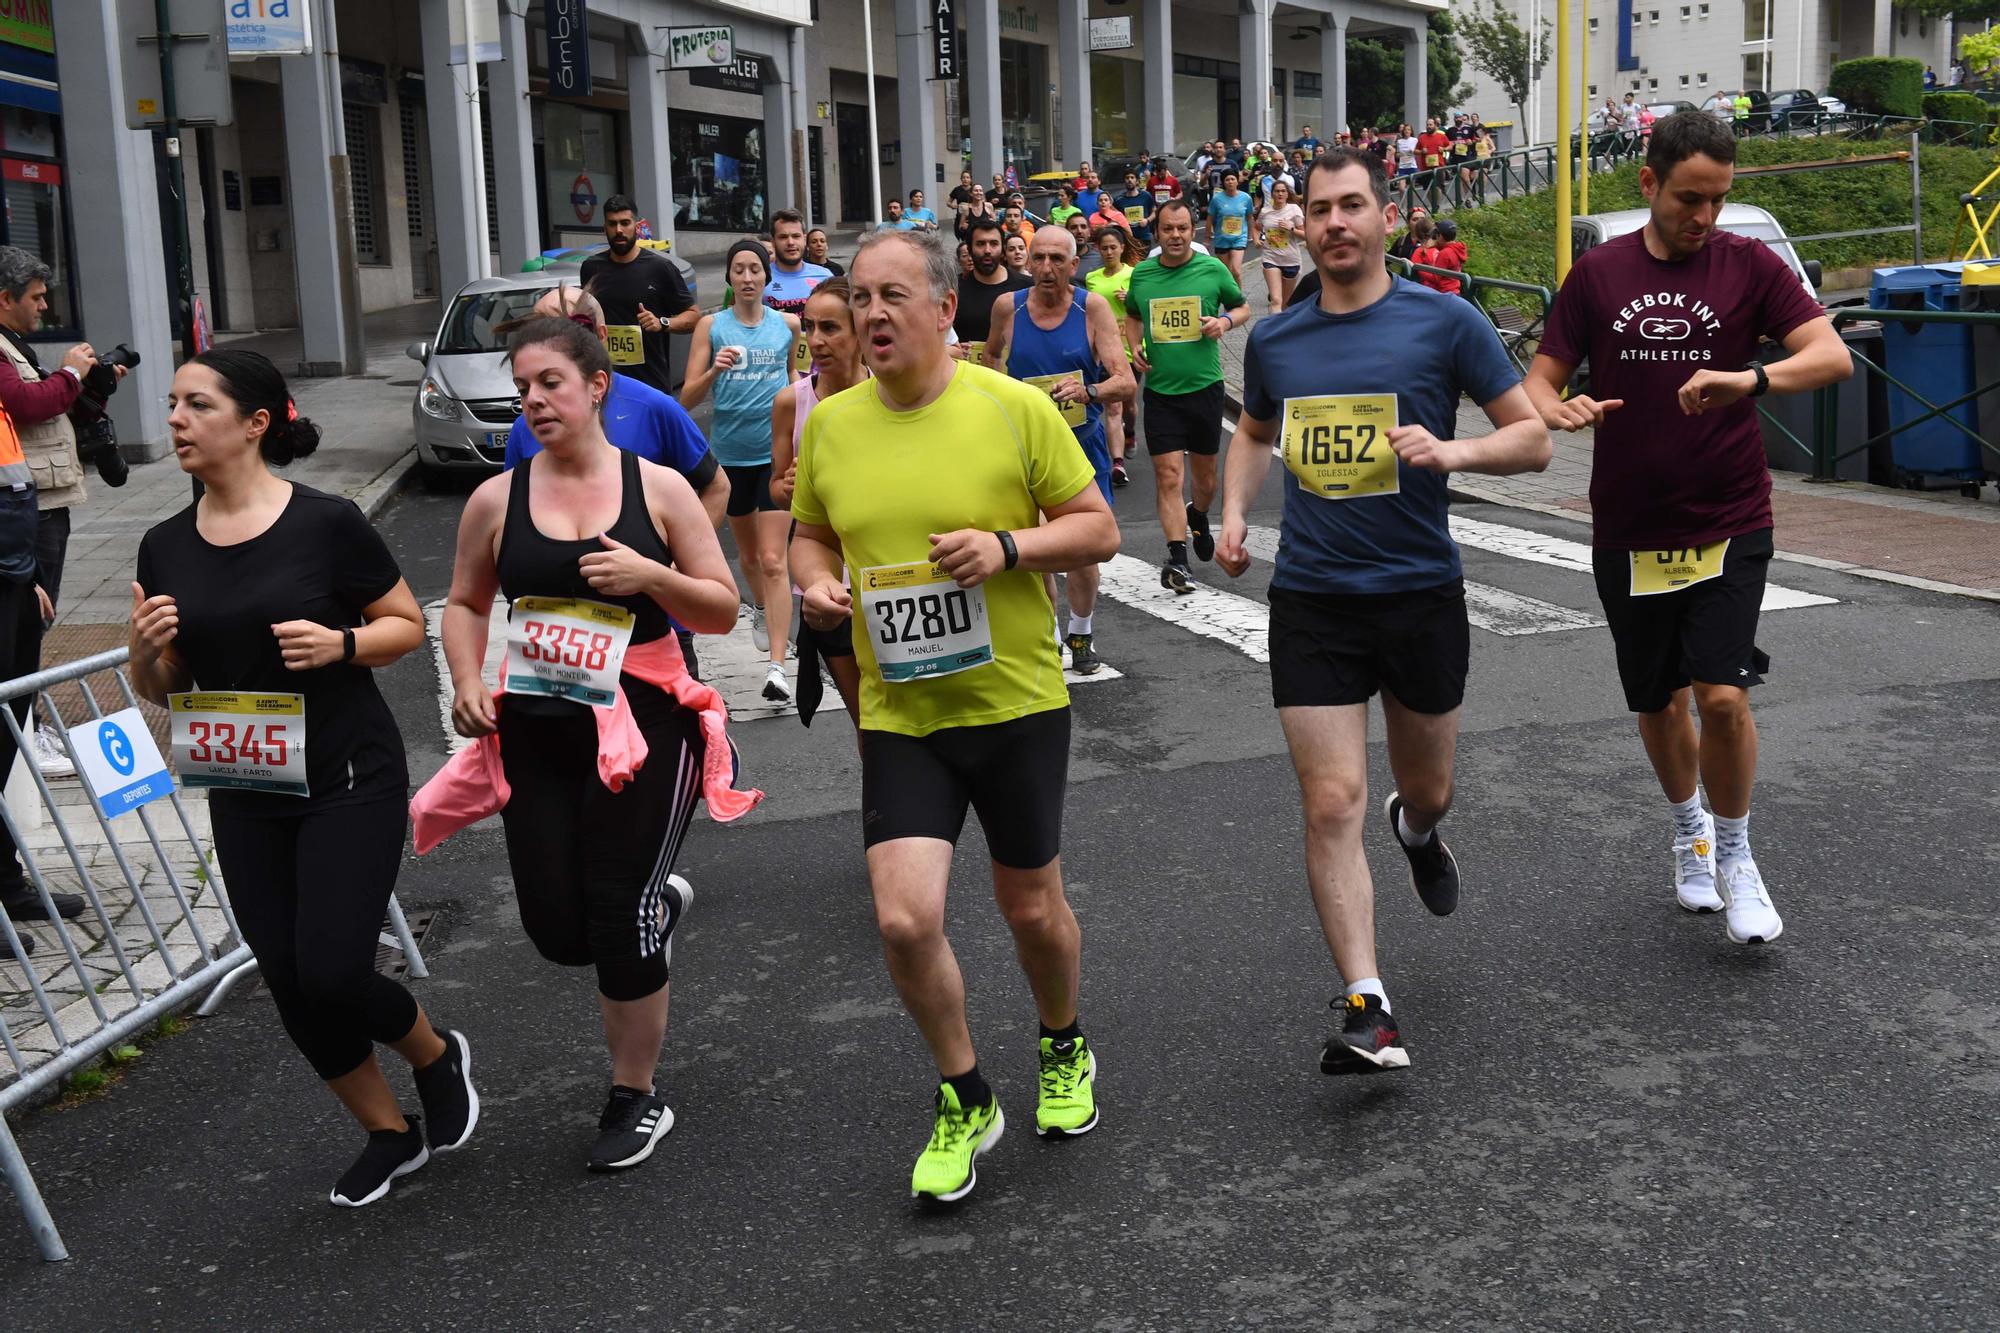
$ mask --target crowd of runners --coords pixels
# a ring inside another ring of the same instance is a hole
[[[358,1207],[477,1129],[471,1043],[373,970],[375,931],[396,878],[408,817],[418,852],[497,811],[527,937],[551,963],[594,970],[611,1082],[587,1166],[613,1172],[643,1162],[674,1123],[655,1074],[666,1031],[672,940],[695,895],[673,868],[698,802],[727,824],[762,800],[739,768],[722,697],[699,680],[693,636],[729,633],[745,607],[769,664],[765,693],[811,712],[826,674],[855,724],[861,759],[860,839],[888,972],[936,1068],[931,1125],[909,1181],[917,1197],[961,1199],[1006,1123],[1002,1074],[982,1069],[945,920],[946,885],[967,812],[983,826],[996,898],[1033,995],[1039,1033],[1035,1131],[1070,1138],[1100,1126],[1099,1053],[1081,1023],[1081,932],[1064,894],[1062,846],[1071,728],[1065,669],[1095,670],[1097,568],[1121,550],[1113,506],[1133,441],[1151,458],[1164,588],[1191,594],[1208,564],[1244,576],[1248,517],[1281,460],[1283,520],[1269,584],[1271,695],[1300,785],[1309,891],[1337,974],[1334,1029],[1317,1057],[1328,1075],[1404,1070],[1411,1059],[1380,959],[1366,854],[1368,701],[1379,693],[1393,783],[1380,817],[1427,909],[1449,915],[1469,883],[1444,838],[1470,643],[1460,556],[1447,524],[1449,474],[1537,471],[1551,459],[1551,431],[1595,427],[1594,569],[1625,694],[1663,794],[1661,883],[1744,945],[1776,941],[1783,925],[1751,851],[1748,826],[1757,750],[1748,694],[1770,665],[1755,641],[1773,519],[1751,399],[1840,379],[1850,360],[1820,308],[1765,246],[1715,229],[1736,158],[1729,128],[1693,112],[1660,121],[1647,149],[1648,226],[1588,252],[1567,279],[1525,379],[1475,305],[1390,274],[1384,249],[1398,221],[1380,155],[1336,144],[1308,163],[1297,196],[1209,216],[1210,233],[1287,250],[1308,271],[1289,305],[1251,328],[1230,441],[1218,342],[1249,319],[1238,266],[1198,248],[1187,202],[1154,200],[1155,255],[1080,226],[1038,229],[1019,277],[1001,261],[1003,223],[974,219],[963,269],[951,233],[905,227],[867,233],[839,277],[794,213],[729,251],[727,305],[699,315],[665,262],[632,243],[630,200],[607,201],[611,248],[589,290],[554,288],[512,334],[509,357],[523,408],[506,469],[465,504],[442,635],[462,749],[409,801],[403,742],[372,674],[423,643],[423,617],[391,554],[355,507],[275,472],[318,441],[270,363],[250,352],[207,351],[178,370],[169,402],[173,446],[204,495],[145,536],[132,593],[132,680],[171,710],[179,770],[209,774],[216,852],[288,1034],[369,1139],[330,1197]],[[680,399],[614,366],[613,331],[630,329],[650,362],[675,334],[692,339]],[[382,1045],[411,1066],[421,1111],[404,1109],[376,1059]],[[1483,410],[1491,430],[1459,436],[1461,398]],[[496,606],[507,617],[503,662],[485,661]],[[705,438],[684,409],[713,402]],[[1082,245],[1102,261],[1077,281]],[[1765,367],[1761,338],[1790,353]]]

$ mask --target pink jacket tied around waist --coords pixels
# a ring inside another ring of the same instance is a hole
[[[761,790],[733,788],[732,751],[726,735],[727,708],[718,692],[690,677],[674,635],[629,648],[621,670],[668,692],[683,707],[697,712],[704,741],[703,795],[712,818],[725,824],[744,816],[764,798]],[[456,832],[504,809],[510,797],[497,733],[484,736],[456,754],[416,795],[410,805],[415,851],[423,855]],[[615,794],[638,772],[648,758],[649,746],[620,687],[612,707],[591,709],[598,731],[598,775],[605,786]]]

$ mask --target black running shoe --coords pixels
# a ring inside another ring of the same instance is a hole
[[[1183,595],[1191,594],[1195,587],[1189,570],[1185,565],[1169,562],[1162,567],[1161,582],[1162,586],[1172,589],[1176,594]]]
[[[469,1139],[479,1119],[480,1100],[471,1080],[472,1059],[468,1040],[460,1031],[448,1030],[443,1035],[445,1053],[431,1064],[414,1072],[414,1078],[429,1123],[428,1142],[434,1152],[445,1153],[460,1147]]]
[[[673,1127],[675,1115],[660,1096],[614,1084],[600,1121],[600,1133],[587,1165],[592,1172],[608,1172],[636,1166],[651,1155],[657,1144]]]
[[[1400,834],[1399,819],[1402,807],[1399,794],[1392,792],[1385,801],[1385,814],[1390,824],[1393,837],[1408,859],[1412,884],[1425,907],[1434,915],[1447,916],[1460,904],[1460,874],[1454,857],[1435,829],[1427,843],[1413,847],[1404,843]]]
[[[1399,1031],[1393,1016],[1382,1008],[1380,999],[1372,994],[1353,994],[1332,1002],[1332,1007],[1345,1013],[1342,1030],[1327,1042],[1319,1062],[1322,1073],[1329,1075],[1363,1074],[1405,1069],[1409,1066],[1408,1052],[1401,1043]]]
[[[1092,634],[1069,634],[1065,642],[1071,653],[1071,670],[1082,676],[1093,675],[1101,669],[1102,664],[1093,647]]]
[[[0,889],[0,906],[15,920],[47,920],[48,916],[40,894],[25,880]],[[59,916],[65,919],[77,918],[84,911],[85,901],[81,896],[51,891],[50,897]]]
[[[16,953],[4,934],[0,932],[0,961],[20,961],[34,952],[36,946],[33,938],[25,932],[17,929],[17,934],[20,940],[20,953]]]
[[[1210,530],[1207,515],[1194,507],[1191,501],[1186,504],[1186,518],[1193,552],[1197,558],[1205,562],[1212,561],[1216,543]]]
[[[329,1201],[338,1206],[359,1208],[377,1202],[388,1193],[394,1180],[417,1170],[426,1164],[430,1156],[421,1125],[421,1116],[406,1116],[408,1124],[405,1131],[371,1131],[367,1148],[335,1185]]]

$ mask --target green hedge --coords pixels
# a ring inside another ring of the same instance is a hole
[[[1853,109],[1884,114],[1915,117],[1923,114],[1923,62],[1905,58],[1869,57],[1837,63],[1832,69],[1829,84],[1831,93]]]
[[[1957,92],[1934,92],[1923,96],[1921,106],[1924,117],[1934,120],[1983,123],[1992,119],[1996,108],[1971,93]]]
[[[1791,235],[1801,235],[1909,223],[1909,167],[1893,163],[1833,171],[1739,178],[1729,200],[1768,209]],[[1544,191],[1454,213],[1473,273],[1555,288],[1554,191]],[[1961,209],[1958,199],[1995,167],[1991,150],[1926,145],[1922,150],[1924,233],[1928,252],[1943,255]],[[1897,147],[1878,140],[1802,137],[1746,140],[1739,146],[1739,166],[1752,166],[1872,155]],[[1910,238],[1906,233],[1809,243],[1800,247],[1801,258],[1820,260],[1825,269],[1911,262]],[[1638,164],[1629,164],[1591,178],[1590,200],[1594,214],[1646,207],[1638,186]],[[1505,303],[1513,299],[1500,292],[1492,299]]]

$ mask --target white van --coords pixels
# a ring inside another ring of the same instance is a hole
[[[1725,203],[1717,223],[1719,229],[1767,242],[1799,279],[1809,295],[1816,295],[1822,276],[1820,263],[1815,260],[1801,260],[1782,227],[1769,211],[1753,205]],[[1645,208],[1573,218],[1573,257],[1579,258],[1593,246],[1643,228],[1651,215]]]

